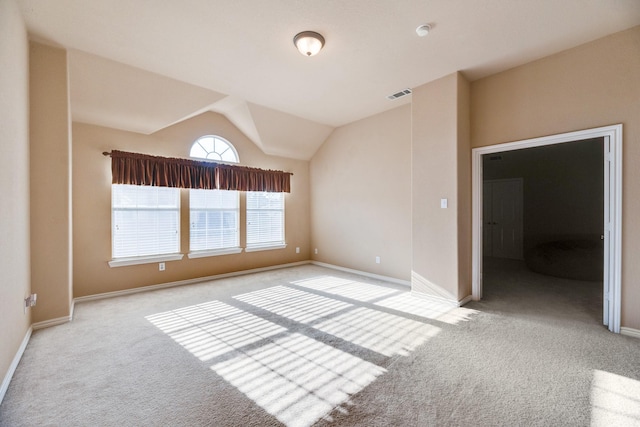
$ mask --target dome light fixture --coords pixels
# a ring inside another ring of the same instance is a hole
[[[293,41],[298,50],[305,56],[313,56],[317,54],[322,48],[324,46],[325,40],[323,36],[316,32],[310,31],[304,31],[297,34],[293,39]]]

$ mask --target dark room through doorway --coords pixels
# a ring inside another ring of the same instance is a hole
[[[601,324],[603,315],[604,221],[605,190],[604,185],[604,137],[482,155],[482,205],[483,299],[503,299],[508,306],[510,300],[526,301],[525,309],[541,315],[583,316]]]

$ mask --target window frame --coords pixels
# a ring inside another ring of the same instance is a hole
[[[235,197],[235,209],[233,210],[221,207],[209,208],[193,208],[192,197],[192,191],[228,191],[226,190],[199,190],[189,189],[189,249],[188,258],[192,259],[213,256],[242,253],[242,248],[240,245],[240,192],[236,191],[232,191]],[[235,213],[236,231],[236,238],[235,245],[217,248],[193,249],[193,237],[192,216],[194,211],[212,212],[211,211],[227,212],[231,211]]]
[[[247,192],[245,211],[246,211],[245,230],[246,239],[245,246],[245,252],[251,252],[278,249],[283,249],[287,247],[286,238],[286,200],[285,193],[255,192]],[[255,243],[250,244],[249,241],[250,228],[249,219],[249,211],[274,211],[281,212],[282,217],[281,220],[281,240]],[[266,208],[258,209],[249,209],[249,194],[256,194],[254,193],[271,194],[279,194],[281,198],[281,208],[279,209]]]
[[[237,150],[232,143],[225,138],[218,135],[208,134],[199,137],[193,142],[189,151],[189,157],[203,161],[208,161],[225,164],[235,164],[239,163],[239,158]],[[237,236],[237,246],[220,248],[211,248],[199,250],[192,250],[192,243],[193,239],[192,216],[193,210],[191,200],[191,195],[192,189],[189,189],[189,247],[188,258],[190,259],[207,257],[241,253],[243,249],[240,245],[241,241],[241,231],[240,192],[235,190],[237,200],[235,212],[236,214]],[[222,155],[230,149],[235,160],[223,160]],[[202,144],[202,140],[213,139],[213,145],[210,150]],[[194,150],[198,145],[207,156],[202,156],[194,155]],[[217,151],[218,146],[217,141],[221,142],[225,150]],[[224,211],[226,209],[220,208],[207,209]],[[201,190],[204,191],[231,191],[229,190]]]
[[[175,197],[176,205],[169,207],[135,206],[137,207],[116,206],[114,189],[118,187],[137,187],[137,191],[153,190],[157,191],[158,187],[144,186],[137,186],[122,184],[111,184],[111,255],[112,259],[108,263],[110,267],[116,267],[159,262],[179,260],[183,258],[183,254],[180,253],[181,241],[181,214],[180,189],[176,188],[170,188],[176,192]],[[116,256],[116,211],[137,211],[135,212],[154,211],[173,211],[177,213],[176,230],[177,252],[172,252],[126,256]]]

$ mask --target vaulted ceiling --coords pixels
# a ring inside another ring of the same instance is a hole
[[[223,114],[267,153],[308,160],[334,128],[410,102],[410,95],[391,102],[386,96],[405,88],[412,88],[459,70],[472,81],[640,24],[640,0],[268,0],[18,0],[32,39],[69,49],[72,120],[149,134],[205,111],[215,111]],[[292,41],[294,35],[303,30],[315,30],[324,36],[327,44],[317,56],[306,58],[296,51]],[[428,36],[419,38],[414,29],[425,22],[433,27]]]

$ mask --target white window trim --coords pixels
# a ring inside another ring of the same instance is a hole
[[[287,247],[287,243],[277,243],[275,244],[267,244],[248,246],[245,248],[245,252],[252,252],[263,251],[268,250],[283,249]]]
[[[243,249],[240,247],[236,247],[232,248],[228,248],[216,250],[193,251],[187,254],[189,259],[209,257],[241,253]]]
[[[111,268],[118,267],[136,265],[153,263],[160,262],[175,261],[182,260],[185,255],[181,253],[175,254],[158,255],[138,257],[121,258],[117,258],[110,261],[108,263]]]

